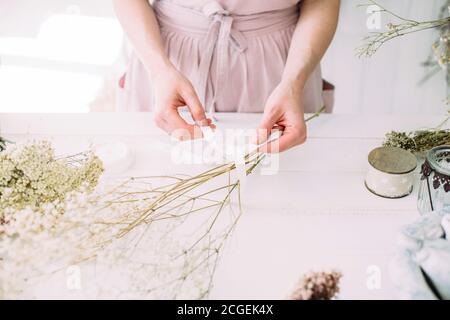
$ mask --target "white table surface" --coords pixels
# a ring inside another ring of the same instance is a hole
[[[216,274],[215,285],[211,298],[238,299],[277,299],[285,297],[302,273],[313,270],[339,269],[343,274],[340,297],[346,299],[389,299],[397,297],[387,267],[395,250],[397,229],[419,217],[416,208],[417,187],[410,196],[394,200],[378,197],[367,191],[363,184],[367,166],[367,156],[370,150],[380,145],[384,134],[390,130],[407,131],[425,127],[436,127],[444,118],[437,116],[373,116],[351,115],[323,115],[308,124],[308,139],[306,143],[281,155],[279,173],[272,176],[253,174],[247,179],[243,194],[244,214],[226,248]],[[93,142],[112,141],[120,140],[130,145],[135,152],[136,160],[128,175],[140,175],[168,173],[194,173],[203,169],[198,165],[176,165],[170,163],[170,153],[166,147],[170,139],[154,127],[151,114],[133,114],[106,113],[108,114],[0,114],[0,134],[14,140],[28,138],[50,138],[59,152],[73,152]],[[256,126],[261,116],[257,114],[217,114],[218,124],[221,128],[251,128]],[[379,274],[380,288],[374,288],[366,284]]]

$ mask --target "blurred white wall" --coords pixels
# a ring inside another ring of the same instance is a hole
[[[123,33],[114,15],[110,0],[0,0],[0,112],[89,112],[94,101],[103,103],[102,108],[112,109],[114,99],[99,99],[99,95],[107,95],[114,97],[114,93],[108,90],[113,67],[120,51]]]
[[[96,99],[95,109],[112,110],[114,101],[112,73],[114,64],[121,46],[122,32],[115,18],[110,0],[0,0],[0,112],[88,112]],[[428,31],[399,39],[385,45],[374,57],[367,59],[356,58],[354,50],[369,31],[366,26],[368,15],[365,8],[357,8],[364,0],[342,0],[341,19],[335,40],[323,61],[323,75],[337,86],[335,113],[423,113],[444,114],[447,109],[444,103],[447,88],[442,72],[423,85],[417,85],[425,74],[424,68],[420,65],[427,57],[437,32]],[[418,19],[434,19],[445,0],[379,0],[382,4],[403,16]],[[382,26],[390,21],[383,17]]]

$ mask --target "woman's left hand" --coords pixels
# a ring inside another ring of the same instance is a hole
[[[307,133],[306,125],[304,119],[302,96],[302,87],[293,81],[282,81],[275,89],[267,100],[264,111],[263,118],[258,129],[257,136],[257,144],[265,143],[273,130],[281,130],[281,137],[273,141],[267,143],[259,147],[259,151],[265,153],[275,153],[282,152],[295,146],[304,143],[306,139]]]

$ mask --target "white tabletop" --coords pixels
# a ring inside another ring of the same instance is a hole
[[[416,208],[416,187],[413,194],[401,199],[391,200],[378,197],[367,191],[364,185],[364,179],[367,168],[367,156],[370,150],[380,145],[385,133],[392,130],[407,131],[425,127],[434,127],[442,121],[442,116],[373,116],[351,115],[323,115],[308,124],[308,139],[306,143],[281,155],[279,173],[271,176],[255,174],[247,178],[243,192],[244,214],[235,232],[229,242],[219,265],[211,298],[264,299],[277,299],[285,297],[302,273],[312,270],[338,269],[343,273],[341,297],[350,299],[383,298],[396,298],[388,272],[390,259],[395,250],[397,231],[399,227],[416,219],[418,215]],[[59,152],[73,152],[93,142],[120,140],[128,144],[135,152],[136,160],[128,175],[142,175],[158,173],[191,173],[200,171],[202,166],[170,164],[169,139],[154,127],[151,114],[132,114],[107,113],[103,114],[0,114],[0,133],[10,139],[35,138],[51,138]],[[261,115],[255,114],[217,114],[218,124],[221,128],[251,128],[257,125]]]

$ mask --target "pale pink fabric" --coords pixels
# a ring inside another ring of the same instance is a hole
[[[288,8],[293,6],[299,2],[299,0],[216,0],[226,10],[236,15],[248,15],[252,14],[279,10]],[[182,6],[195,9],[200,10],[209,2],[212,0],[165,0]]]
[[[299,9],[298,5],[276,10],[253,14],[235,15],[227,11],[216,1],[209,2],[201,11],[191,9],[166,1],[156,1],[153,6],[157,16],[166,51],[171,61],[193,84],[206,111],[231,112],[263,112],[267,98],[280,81],[285,64],[293,32],[299,16]],[[128,65],[126,75],[121,80],[119,106],[119,111],[150,111],[152,107],[152,87],[148,74],[136,55],[132,53]],[[313,112],[318,110],[324,105],[323,88],[320,66],[312,74],[306,85],[304,98],[305,112]],[[263,3],[276,3],[272,1],[251,1],[255,7]],[[332,99],[328,98],[327,112],[332,110]],[[236,4],[247,1],[231,1]]]

